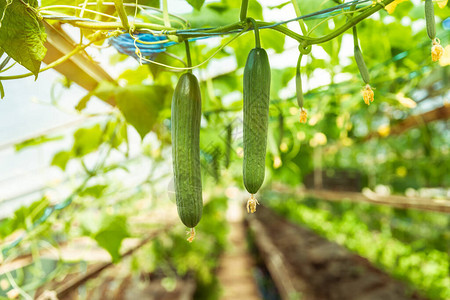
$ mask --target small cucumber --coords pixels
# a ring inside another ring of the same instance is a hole
[[[226,128],[226,142],[225,146],[226,150],[225,155],[225,168],[228,169],[230,164],[232,149],[232,132],[233,128],[231,122]]]
[[[426,23],[427,33],[430,39],[434,40],[436,38],[435,19],[434,10],[434,6],[432,0],[425,0],[425,17]]]
[[[171,111],[172,133],[172,146],[173,162],[174,180],[177,208],[180,219],[187,227],[192,228],[196,226],[201,219],[203,206],[202,199],[202,190],[200,160],[200,150],[199,143],[201,112],[201,96],[199,84],[197,78],[191,73],[185,73],[180,78],[176,87],[173,95]]]
[[[365,83],[368,84],[370,83],[370,76],[361,51],[359,45],[356,26],[354,26],[353,29],[354,49],[354,57],[362,78]]]
[[[243,172],[244,184],[247,190],[251,194],[256,194],[264,181],[265,173],[265,162],[269,113],[270,87],[270,79],[271,75],[269,61],[266,51],[262,48],[256,47],[250,51],[244,70],[244,86],[243,90],[244,104],[244,119],[243,117],[244,127],[243,135],[244,143],[244,155]]]
[[[370,76],[368,70],[364,61],[362,53],[359,47],[355,45],[354,50],[354,54],[355,60],[356,62],[362,78],[365,83],[368,84],[369,84],[370,80]]]

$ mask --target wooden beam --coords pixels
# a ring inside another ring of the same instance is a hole
[[[390,195],[384,196],[370,191],[362,193],[356,192],[348,192],[329,190],[305,189],[293,188],[280,184],[272,184],[272,190],[282,193],[291,194],[296,197],[306,196],[310,196],[322,199],[328,201],[341,201],[364,202],[381,205],[385,205],[398,208],[407,209],[411,209],[429,211],[446,213],[450,213],[450,199],[438,199],[419,197],[409,197],[398,195]]]
[[[450,118],[450,103],[445,103],[443,106],[419,115],[412,115],[408,117],[399,123],[396,124],[390,128],[388,136],[400,134],[412,128],[416,127],[438,120],[446,120]],[[365,141],[369,140],[373,138],[382,136],[377,131],[369,133],[363,140]]]
[[[93,91],[101,81],[115,82],[115,80],[102,68],[84,51],[83,51],[75,55],[65,62],[53,68],[69,79],[88,91]],[[44,63],[48,64],[56,60],[74,49],[77,45],[62,29],[58,24],[52,25],[44,21],[45,31],[46,29],[47,39],[44,45],[47,49],[47,53],[43,61]],[[101,99],[113,106],[115,106],[115,101],[112,99]]]

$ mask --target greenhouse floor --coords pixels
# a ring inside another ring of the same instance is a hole
[[[219,270],[217,275],[222,288],[222,295],[221,300],[257,300],[262,298],[259,292],[252,273],[252,270],[254,266],[254,261],[248,251],[246,244],[246,229],[242,220],[230,223],[230,231],[228,237],[230,247],[221,257]]]
[[[317,235],[309,229],[290,223],[264,206],[259,206],[257,212],[247,218],[255,243],[265,264],[266,265],[282,299],[322,300],[329,299],[387,300],[424,299],[416,293],[407,288],[404,284],[393,279],[370,263],[367,259],[352,253],[346,249]]]

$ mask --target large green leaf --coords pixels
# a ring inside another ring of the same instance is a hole
[[[128,123],[132,125],[138,132],[143,139],[147,133],[150,132],[157,119],[160,109],[163,108],[167,93],[167,88],[160,86],[130,85],[120,89],[117,93],[116,99],[118,107],[124,115]]]
[[[261,40],[262,47],[266,49],[270,48],[274,49],[276,53],[281,53],[284,51],[285,37],[282,33],[272,30],[267,30],[269,29],[265,30],[261,30],[260,32]]]
[[[99,124],[97,124],[90,128],[81,128],[77,130],[74,134],[74,144],[72,150],[76,157],[80,157],[85,155],[96,150],[102,142],[102,137],[103,133],[101,128]]]
[[[71,157],[71,152],[69,151],[61,151],[57,153],[56,153],[53,158],[51,164],[52,166],[56,166],[60,167],[63,171],[65,170],[67,163]]]
[[[100,198],[104,192],[104,190],[109,186],[101,184],[96,184],[98,185],[95,185],[87,187],[81,191],[80,190],[79,196],[85,197],[86,196],[90,196],[96,198]]]
[[[45,30],[42,22],[38,17],[34,9],[37,7],[37,1],[33,0],[16,1],[10,0],[0,0],[0,16],[3,16],[0,25],[0,46],[9,56],[29,70],[37,77],[40,69],[41,62],[45,56],[46,50],[43,44],[46,38]],[[23,3],[27,2],[29,6]]]
[[[107,215],[102,218],[99,230],[92,237],[97,241],[98,245],[108,251],[112,258],[113,262],[118,262],[120,259],[120,249],[123,239],[130,236],[128,230],[127,224],[127,220],[125,216],[117,215]]]
[[[44,213],[45,209],[49,206],[49,202],[48,198],[44,197],[39,200],[34,202],[28,206],[23,206],[16,210],[14,214],[13,221],[11,225],[11,229],[10,233],[17,229],[26,229],[32,224],[38,220]]]
[[[224,26],[230,23],[230,20],[238,20],[239,13],[239,9],[227,9],[220,11],[214,8],[208,7],[204,7],[201,12],[197,11],[193,11],[192,13],[182,16],[190,21],[191,26],[195,28],[198,27],[206,27],[210,26],[214,27],[219,26]]]
[[[203,5],[205,1],[206,0],[187,0],[187,1],[194,9],[199,10],[200,10]]]

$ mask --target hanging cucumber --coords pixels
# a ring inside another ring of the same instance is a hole
[[[225,146],[226,150],[225,155],[225,168],[228,169],[230,164],[232,149],[232,132],[233,128],[231,122],[226,128],[226,142]]]
[[[427,33],[429,37],[432,41],[431,55],[434,62],[439,61],[443,55],[444,51],[444,48],[440,45],[440,41],[436,36],[435,14],[434,13],[434,5],[432,0],[425,0],[425,17],[426,23]]]
[[[254,196],[262,185],[265,175],[265,163],[269,113],[270,87],[270,67],[268,57],[266,51],[260,47],[258,28],[255,21],[251,18],[255,31],[256,47],[250,51],[244,70],[243,96],[244,98],[244,129],[243,133],[244,145],[244,151],[243,174],[244,184],[251,197],[247,204],[247,210],[252,213],[255,212],[258,202]]]
[[[354,55],[356,63],[360,72],[360,74],[363,80],[366,84],[362,91],[363,97],[364,102],[368,105],[370,105],[370,103],[374,101],[374,93],[370,85],[370,76],[368,70],[364,61],[362,53],[359,46],[356,26],[353,27],[354,50]]]
[[[296,90],[297,102],[299,106],[300,110],[300,116],[299,120],[302,124],[307,122],[307,113],[303,106],[304,100],[302,87],[301,74],[300,72],[301,62],[303,54],[302,52],[300,52],[300,53],[297,63],[296,72]],[[300,45],[299,50],[301,51],[301,48],[302,49]]]
[[[192,242],[195,233],[193,228],[197,225],[201,218],[203,205],[202,200],[202,191],[200,161],[200,151],[199,142],[201,111],[201,96],[199,84],[197,79],[192,73],[188,72],[181,76],[176,87],[173,95],[171,111],[172,133],[172,148],[174,177],[177,208],[180,219],[187,227],[191,228],[190,235],[188,241]],[[190,62],[188,46],[187,43],[188,62]]]

